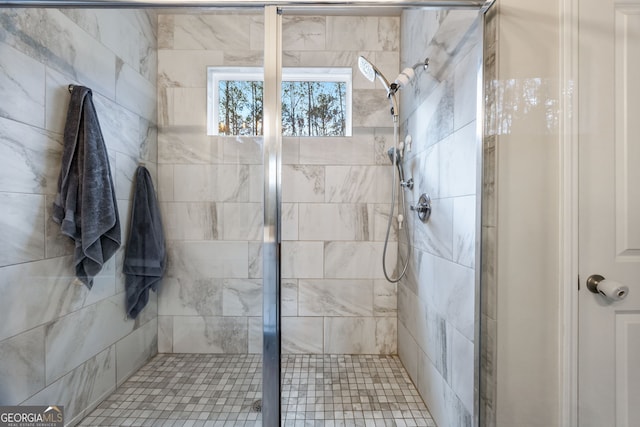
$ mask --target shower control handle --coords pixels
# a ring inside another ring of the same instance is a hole
[[[422,222],[426,222],[429,218],[431,213],[431,200],[429,196],[424,192],[420,197],[417,204],[414,206],[410,206],[410,210],[417,212],[418,217]]]
[[[411,178],[407,181],[401,181],[401,186],[410,190],[413,189],[414,185],[414,181],[413,178]]]

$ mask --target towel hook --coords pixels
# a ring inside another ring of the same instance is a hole
[[[68,88],[69,93],[72,93],[75,87],[75,85],[71,84],[70,85],[69,83]]]

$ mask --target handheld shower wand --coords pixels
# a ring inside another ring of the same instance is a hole
[[[427,69],[429,62],[428,57],[424,62],[415,64],[412,68],[405,68],[392,83],[368,60],[361,55],[358,59],[358,66],[363,75],[371,82],[378,78],[386,91],[391,105],[391,113],[393,118],[394,134],[394,146],[389,149],[387,153],[391,161],[397,168],[400,184],[404,188],[413,189],[413,179],[405,180],[404,170],[402,162],[403,158],[403,151],[399,147],[399,114],[396,93],[401,89],[407,86],[416,76],[416,70]],[[406,273],[410,258],[411,244],[406,259],[399,275],[393,279],[388,273],[386,266],[386,254],[396,201],[397,184],[395,180],[395,168],[393,168],[393,176],[391,198],[391,203],[382,258],[382,265],[385,278],[390,282],[395,283],[400,281]],[[398,228],[405,230],[407,241],[410,241],[410,237],[408,227],[403,227],[405,208],[405,193],[401,190],[398,202],[402,202],[397,216]]]

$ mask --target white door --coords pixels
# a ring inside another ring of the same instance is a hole
[[[579,375],[578,415],[580,427],[640,427],[640,0],[579,0],[579,159],[580,176],[579,209],[579,269],[581,289],[579,293]],[[590,292],[585,285],[586,279],[594,273],[629,287],[629,293],[625,300],[614,301]]]

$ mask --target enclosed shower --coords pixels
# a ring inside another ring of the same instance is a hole
[[[455,6],[410,4],[376,8],[299,5],[201,8],[195,7],[130,8],[120,8],[0,8],[0,88],[6,101],[0,106],[0,139],[6,166],[0,174],[0,196],[6,209],[0,228],[11,244],[0,251],[0,307],[6,318],[0,327],[0,405],[64,405],[66,425],[278,425],[369,426],[376,425],[478,426],[478,281],[479,133],[478,83],[483,56],[483,2],[461,2]],[[91,87],[112,169],[123,231],[128,227],[132,182],[137,165],[144,163],[154,179],[167,243],[167,273],[136,321],[125,318],[121,247],[88,290],[73,279],[72,247],[50,219],[70,84]]]

